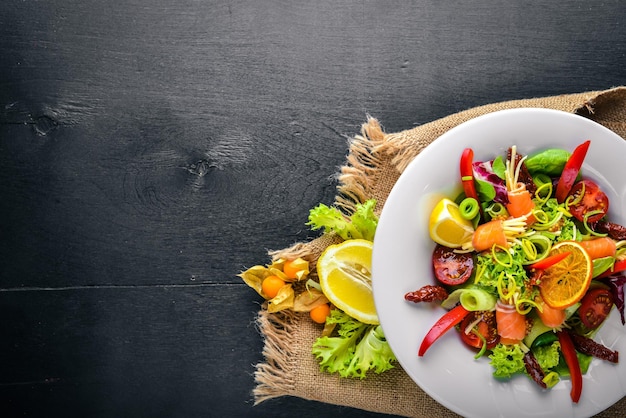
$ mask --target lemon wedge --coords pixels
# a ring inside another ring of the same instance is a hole
[[[472,222],[462,217],[458,205],[447,198],[442,198],[437,204],[431,213],[429,224],[429,231],[431,239],[437,243],[450,248],[459,248],[472,237],[474,230]]]
[[[371,273],[371,265],[373,242],[361,239],[351,239],[338,244],[327,247],[318,259],[317,270],[322,290],[326,297],[339,309],[360,322],[368,324],[378,324],[379,320],[376,312],[372,290]]]

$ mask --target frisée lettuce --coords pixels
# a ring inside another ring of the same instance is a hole
[[[352,239],[363,239],[373,241],[375,232],[378,222],[378,218],[374,211],[376,200],[370,199],[364,203],[356,205],[354,213],[348,218],[337,208],[321,204],[310,210],[309,217],[309,221],[306,225],[311,227],[312,230],[324,229],[324,233],[336,232],[343,240]]]
[[[394,367],[393,363],[396,359],[385,338],[380,325],[370,325],[359,322],[340,310],[333,309],[326,322],[337,325],[337,336],[326,336],[318,338],[312,347],[312,352],[318,360],[322,370],[332,373],[338,373],[342,377],[348,377],[365,378],[368,371],[372,370],[377,373],[381,373]]]

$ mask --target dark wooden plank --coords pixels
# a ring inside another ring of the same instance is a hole
[[[12,196],[0,202],[0,212],[5,221],[0,251],[5,279],[3,286],[11,287],[28,286],[48,287],[102,284],[150,284],[214,282],[234,282],[235,274],[247,263],[265,261],[266,249],[282,247],[307,237],[306,218],[308,209],[321,200],[330,203],[335,187],[328,178],[345,154],[345,141],[339,141],[337,156],[326,160],[321,156],[305,157],[296,148],[294,159],[288,166],[271,161],[282,159],[278,149],[263,147],[263,138],[256,138],[257,145],[250,143],[250,151],[255,157],[242,164],[218,166],[196,151],[168,151],[166,144],[159,150],[135,154],[124,146],[119,150],[102,151],[102,156],[89,157],[74,149],[86,134],[65,133],[66,128],[58,128],[53,138],[37,138],[25,126],[6,126],[1,128],[4,152],[0,158],[0,175],[7,180],[0,185],[2,196]],[[56,151],[42,149],[38,154],[33,151],[44,140]],[[91,154],[97,153],[95,145],[90,147]],[[114,151],[117,157],[105,156]]]
[[[132,288],[107,288],[4,292],[0,293],[0,306],[4,335],[1,348],[3,358],[12,358],[3,365],[1,394],[4,400],[26,415],[43,416],[46,411],[60,411],[62,406],[69,403],[77,416],[211,416],[217,405],[223,405],[225,412],[248,414],[253,365],[260,360],[261,344],[253,323],[257,305],[243,294],[247,291],[240,286],[203,286]],[[41,396],[40,400],[33,404],[30,399]]]
[[[311,402],[276,400],[252,408],[252,396],[254,364],[260,362],[262,344],[254,324],[258,305],[244,285],[201,285],[189,286],[92,288],[32,291],[0,291],[0,324],[3,334],[0,344],[0,356],[4,359],[0,375],[0,400],[4,409],[8,404],[18,416],[51,416],[71,407],[71,416],[107,417],[112,416],[158,416],[179,417],[202,416],[292,416],[296,410],[304,417],[318,416],[320,410],[311,406]],[[347,416],[364,416],[354,411]]]

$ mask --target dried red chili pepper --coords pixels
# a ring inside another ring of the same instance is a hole
[[[602,344],[584,336],[576,334],[569,334],[575,347],[581,353],[593,356],[600,359],[615,363],[619,363],[619,352],[610,349]]]
[[[523,361],[524,359],[525,368],[530,377],[541,387],[545,389],[547,386],[543,380],[545,377],[545,373],[539,364],[537,360],[532,351],[528,351],[524,356]]]
[[[441,286],[431,285],[426,285],[415,291],[409,292],[405,294],[405,300],[413,302],[428,302],[443,301],[449,296],[447,290]]]
[[[518,181],[524,184],[528,192],[529,192],[532,197],[536,191],[537,187],[534,182],[532,177],[525,163],[522,163],[519,170]],[[514,166],[517,167],[524,156],[516,153],[515,158]],[[511,161],[512,149],[513,148],[509,148],[507,152],[507,160]]]
[[[626,240],[626,227],[619,224],[606,221],[599,221],[595,223],[594,228],[595,231],[601,233],[606,233],[610,237],[618,241],[622,240]]]

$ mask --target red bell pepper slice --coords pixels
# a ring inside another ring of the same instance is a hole
[[[473,167],[473,159],[474,153],[471,148],[465,148],[462,154],[460,161],[460,171],[462,183],[465,195],[470,198],[474,199],[478,202],[478,206],[481,217],[483,217],[483,209],[480,203],[478,196],[477,190],[474,182]]]
[[[590,140],[589,139],[575,148],[565,165],[556,187],[555,197],[559,203],[563,203],[567,197],[577,177],[582,165],[590,144]]]
[[[478,200],[478,196],[474,182],[473,169],[473,156],[474,154],[472,148],[465,148],[462,154],[460,162],[460,171],[463,188],[466,196]]]
[[[461,305],[458,305],[444,314],[432,327],[423,339],[418,352],[418,356],[423,356],[433,343],[449,330],[462,321],[465,316],[470,312]]]
[[[560,344],[562,353],[570,373],[571,385],[572,385],[570,395],[573,402],[578,403],[582,393],[582,384],[583,386],[582,374],[573,342],[567,331],[562,330],[557,332],[557,336]]]
[[[545,258],[537,262],[530,265],[530,268],[544,270],[556,264],[564,259],[572,253],[568,251],[561,253],[552,255]]]
[[[598,276],[597,275],[596,279],[607,277],[612,275],[626,270],[626,259],[624,260],[617,260],[614,264],[612,269],[609,269]]]

